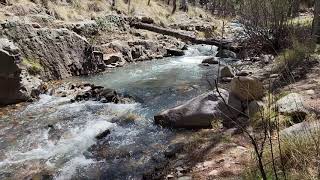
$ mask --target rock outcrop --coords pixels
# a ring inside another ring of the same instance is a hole
[[[66,29],[35,28],[30,24],[26,24],[14,22],[6,22],[1,24],[0,25],[0,37],[4,37],[13,41],[20,50],[22,59],[25,59],[33,61],[38,61],[43,70],[40,73],[42,79],[46,81],[49,80],[61,79],[76,75],[84,75],[99,72],[101,69],[103,63],[92,47],[86,39],[73,32]]]
[[[0,105],[6,105],[20,102],[25,101],[32,100],[38,97],[39,94],[45,92],[46,89],[42,82],[39,78],[34,76],[30,76],[27,70],[25,65],[22,63],[22,59],[20,54],[20,50],[11,42],[7,39],[2,38],[0,41],[0,85],[1,83],[0,90]]]
[[[223,124],[227,126],[233,123],[233,120],[240,114],[241,110],[241,102],[232,95],[231,95],[225,90],[219,89],[220,95],[217,91],[203,94],[197,97],[192,99],[184,104],[168,110],[163,111],[154,117],[156,123],[165,126],[176,128],[190,128],[194,129],[199,128],[211,128],[212,121],[222,120]]]

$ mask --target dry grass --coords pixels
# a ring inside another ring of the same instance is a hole
[[[34,59],[29,59],[31,58],[27,59],[28,58],[24,59],[23,58],[22,64],[26,66],[27,68],[27,72],[28,70],[29,74],[33,75],[37,75],[41,73],[43,70],[43,68],[38,60]]]
[[[306,180],[319,179],[320,157],[320,125],[317,120],[314,116],[309,116],[307,120],[310,124],[313,124],[312,128],[307,130],[307,129],[301,131],[297,134],[288,136],[281,135],[278,142],[277,135],[273,135],[273,152],[276,171],[278,179],[293,179]],[[263,156],[265,170],[269,179],[275,179],[275,174],[274,169],[272,163],[272,155],[270,149],[270,144],[264,148],[264,158]],[[260,173],[258,169],[255,165],[253,165],[247,169],[243,175],[243,179],[261,179]],[[252,155],[252,164],[255,164],[255,155]]]
[[[294,40],[293,47],[285,50],[276,57],[275,62],[276,62],[275,66],[273,70],[275,73],[279,73],[287,71],[291,71],[295,69],[297,67],[303,65],[304,61],[306,61],[308,56],[313,52],[315,48],[313,43],[311,42],[306,42],[302,43],[295,41]]]

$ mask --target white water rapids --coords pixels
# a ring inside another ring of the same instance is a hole
[[[108,73],[88,77],[74,78],[75,81],[82,80],[109,88],[113,88],[120,92],[129,94],[141,100],[133,104],[105,104],[93,101],[70,103],[70,99],[45,95],[41,95],[40,100],[29,105],[24,111],[5,117],[0,117],[0,179],[16,179],[31,178],[38,174],[51,176],[41,176],[53,179],[140,179],[143,173],[154,164],[154,159],[169,143],[174,136],[175,132],[168,129],[164,129],[155,125],[152,118],[154,114],[164,109],[174,106],[208,90],[206,80],[208,73],[215,71],[213,67],[206,67],[200,66],[202,60],[208,56],[216,55],[216,47],[196,45],[190,48],[183,57],[174,57],[128,65],[122,68],[115,69]],[[108,129],[112,132],[100,142],[94,137]],[[134,122],[123,122],[122,120],[132,116],[136,117]]]

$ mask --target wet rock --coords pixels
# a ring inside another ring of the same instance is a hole
[[[181,50],[188,50],[188,46],[185,44],[184,44]]]
[[[213,64],[219,64],[219,60],[218,62],[217,58],[213,57],[209,57],[211,58],[207,58],[202,61],[202,63]]]
[[[103,98],[105,98],[107,102],[111,102],[118,103],[119,101],[119,97],[116,91],[112,89],[104,88],[98,95],[98,97]]]
[[[185,55],[184,51],[182,50],[170,48],[167,49],[167,54],[173,56],[181,56]]]
[[[202,128],[211,128],[211,122],[217,120],[221,120],[227,123],[231,119],[237,117],[241,111],[241,102],[231,94],[229,94],[226,90],[220,89],[218,94],[216,91],[203,94],[197,97],[192,99],[184,104],[168,110],[163,111],[154,117],[155,123],[163,126],[167,126],[175,128],[189,128],[193,129]]]
[[[177,153],[179,153],[183,150],[184,146],[184,144],[182,143],[175,143],[177,144],[173,144],[168,147],[165,151],[164,153],[165,157],[170,158],[174,157]]]
[[[100,140],[104,138],[110,134],[112,132],[108,129],[99,134],[95,137],[97,140]]]
[[[220,72],[219,76],[220,78],[229,77],[234,77],[233,71],[231,67],[229,66],[225,66],[221,68],[220,69],[219,74]]]
[[[304,103],[304,97],[299,94],[295,93],[291,93],[280,99],[276,102],[276,105],[278,109],[278,112],[282,113],[282,114],[290,116],[294,119],[292,119],[296,124],[296,122],[300,122],[304,120],[306,115],[308,112],[303,103]]]
[[[142,46],[134,46],[131,50],[132,57],[133,59],[137,59],[144,55],[143,48]]]
[[[223,49],[219,51],[216,56],[222,58],[231,58],[236,59],[237,58],[237,54],[234,52],[233,52],[229,50]]]
[[[115,103],[119,103],[120,99],[116,91],[111,89],[106,88],[100,89],[102,88],[90,88],[92,87],[85,89],[79,89],[77,95],[76,94],[75,98],[71,99],[71,102],[80,101],[86,100],[84,101],[93,100],[97,100],[103,103],[108,103],[112,102]]]
[[[104,54],[103,56],[103,60],[106,66],[107,65],[111,65],[115,67],[122,67],[126,62],[121,53],[114,53],[112,54]]]
[[[254,100],[258,100],[261,99],[264,95],[264,88],[262,83],[258,78],[254,77],[243,77],[239,76],[241,77],[235,77],[231,82],[231,86],[230,90],[232,94],[233,94],[241,100],[241,101],[246,102]]]
[[[252,74],[252,72],[244,70],[241,71],[237,73],[236,72],[236,76],[250,76],[248,75]]]

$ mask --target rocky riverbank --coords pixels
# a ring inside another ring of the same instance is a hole
[[[99,44],[101,41],[95,41],[95,44],[90,43],[84,36],[78,35],[80,34],[92,37],[92,33],[86,31],[97,31],[97,33],[102,33],[96,23],[88,25],[84,23],[80,26],[76,24],[69,26],[59,28],[45,27],[35,23],[26,23],[19,21],[8,21],[0,23],[0,36],[1,60],[1,67],[6,68],[2,70],[1,81],[4,84],[8,84],[8,87],[1,86],[1,97],[0,103],[3,105],[36,99],[39,94],[44,92],[43,87],[44,82],[62,79],[72,76],[88,75],[102,72],[109,68],[120,67],[132,62],[148,60],[177,55],[183,55],[181,50],[185,44],[173,38],[161,37],[156,41],[146,40],[140,37],[127,41],[114,41],[104,44]],[[128,22],[124,18],[118,22],[125,23],[119,25],[112,21],[114,19],[121,19],[121,16],[111,15],[102,22],[106,23],[110,23],[115,27],[128,26]],[[125,29],[117,29],[117,34],[125,33],[129,30]],[[131,37],[129,35],[124,36]]]

